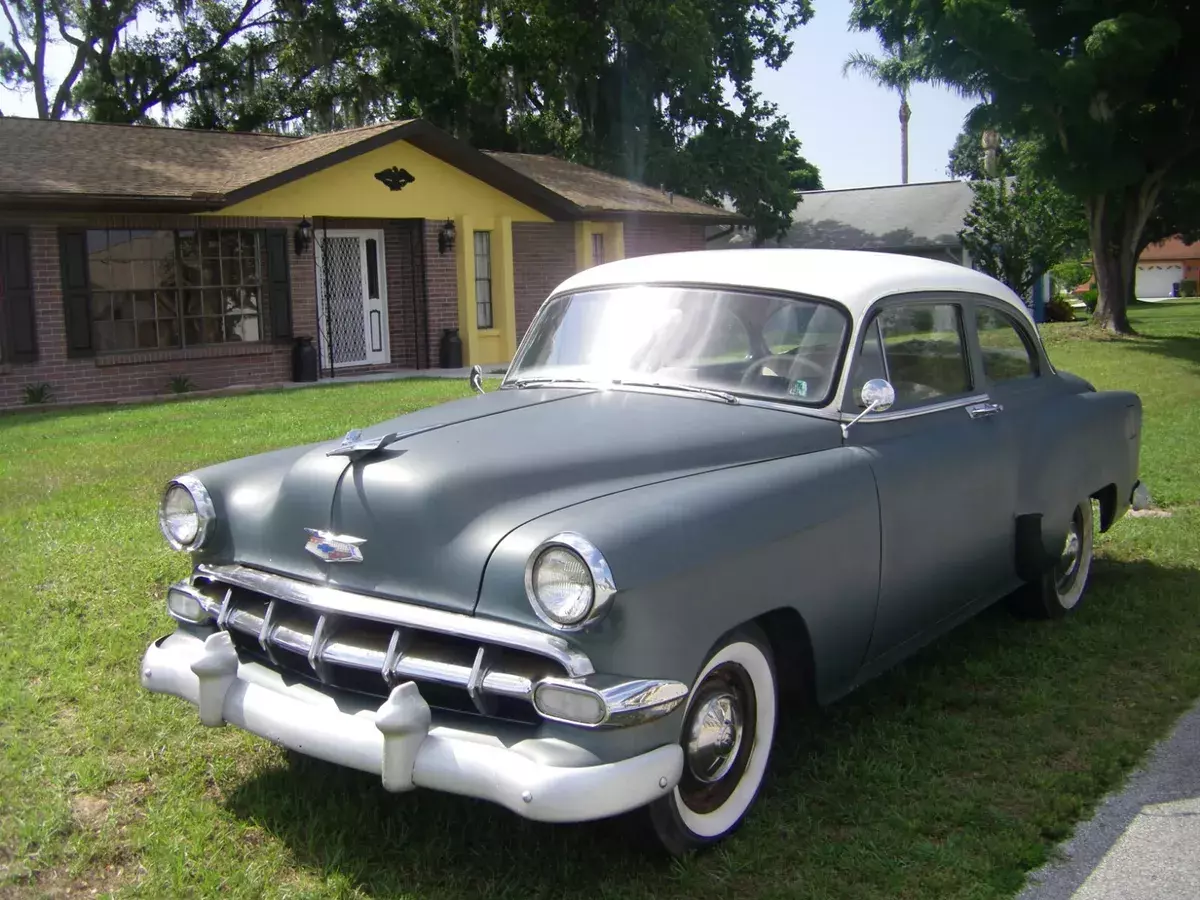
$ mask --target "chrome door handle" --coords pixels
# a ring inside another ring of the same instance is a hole
[[[978,419],[990,417],[1003,410],[1002,404],[989,402],[981,402],[966,407],[969,416],[973,419]]]

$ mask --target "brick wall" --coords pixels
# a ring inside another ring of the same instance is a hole
[[[515,310],[517,341],[519,343],[541,304],[556,286],[575,273],[574,223],[568,222],[550,223],[514,223],[512,227],[513,241]]]
[[[628,218],[624,226],[625,254],[626,258],[653,254],[706,249],[705,225],[676,220],[666,220],[654,217]]]
[[[439,222],[425,221],[424,236],[428,321],[427,334],[430,350],[430,364],[436,368],[439,364],[439,344],[445,328],[459,328],[456,259],[457,250],[439,254],[437,233],[440,226]],[[458,242],[464,238],[459,234]]]
[[[49,383],[54,403],[67,404],[130,399],[168,393],[171,377],[186,376],[196,390],[278,382],[290,379],[290,345],[260,344],[230,344],[174,351],[143,351],[74,359],[67,356],[57,228],[61,225],[120,228],[293,227],[293,222],[188,216],[64,216],[6,214],[0,221],[30,228],[34,302],[38,341],[38,359],[32,363],[0,364],[0,409],[22,406],[26,385]],[[303,321],[315,322],[315,286],[311,250],[302,257],[290,256],[294,333],[304,333]],[[266,329],[270,319],[265,302],[261,321]]]

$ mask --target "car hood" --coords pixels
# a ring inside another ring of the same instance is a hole
[[[748,405],[729,405],[706,398],[615,390],[503,390],[406,415],[364,430],[364,438],[399,432],[409,435],[359,461],[327,454],[338,442],[322,443],[235,461],[196,472],[212,496],[219,520],[215,536],[197,561],[237,562],[351,590],[460,611],[474,611],[484,566],[495,545],[511,530],[549,512],[607,494],[712,469],[795,455],[835,446],[841,438],[836,423],[816,417]],[[362,562],[329,563],[306,551],[309,528],[361,538]]]

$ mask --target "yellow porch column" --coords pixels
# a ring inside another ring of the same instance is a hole
[[[493,321],[500,331],[498,348],[501,359],[492,360],[496,362],[510,362],[516,352],[515,298],[512,225],[512,217],[499,217],[493,232]]]
[[[575,224],[575,244],[576,266],[577,271],[582,271],[592,266],[591,228],[592,223],[578,220]]]
[[[464,363],[469,366],[480,361],[479,333],[477,327],[475,283],[474,231],[477,224],[471,217],[463,216],[455,219],[456,241],[457,285],[460,332],[463,341]]]
[[[605,222],[579,221],[575,223],[576,271],[581,271],[597,264],[593,254],[593,235],[600,234],[603,238],[605,262],[624,259],[624,242],[623,221]]]
[[[609,254],[611,260],[619,260],[625,258],[624,236],[623,224],[622,220],[608,223],[608,236],[605,243],[611,245],[611,250],[606,246],[606,250]]]

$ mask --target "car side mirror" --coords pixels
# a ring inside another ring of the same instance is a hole
[[[886,379],[870,379],[863,386],[860,393],[860,404],[865,407],[861,413],[848,423],[842,423],[843,440],[848,437],[850,428],[868,414],[874,412],[882,412],[891,408],[895,402],[895,389]]]
[[[895,391],[891,383],[883,379],[870,379],[863,386],[860,393],[860,403],[865,408],[865,412],[882,412],[891,408],[895,402]]]

